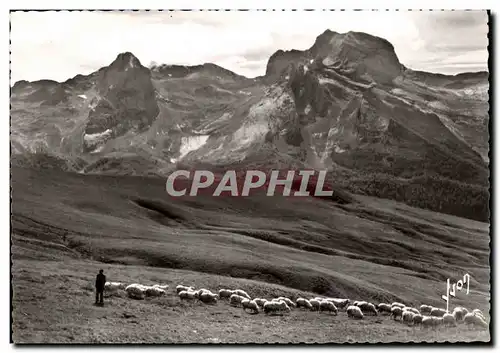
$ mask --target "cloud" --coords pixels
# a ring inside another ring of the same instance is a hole
[[[158,63],[192,65],[212,62],[243,75],[254,77],[264,74],[269,56],[279,49],[287,50],[294,49],[304,50],[312,46],[317,36],[327,29],[342,33],[351,30],[365,32],[387,39],[392,43],[401,62],[410,68],[427,71],[450,73],[456,63],[454,74],[467,67],[487,68],[487,16],[485,11],[408,12],[404,11],[266,11],[212,11],[90,12],[47,11],[43,12],[16,12],[11,14],[11,66],[13,82],[21,79],[32,80],[46,78],[62,81],[79,74],[88,74],[112,62],[120,52],[131,51],[146,65],[153,61]]]

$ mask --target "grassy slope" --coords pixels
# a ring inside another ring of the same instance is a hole
[[[488,332],[466,332],[443,329],[439,334],[419,332],[386,319],[369,319],[362,323],[352,322],[341,315],[335,318],[309,313],[294,312],[289,317],[265,318],[261,315],[246,317],[241,311],[221,303],[215,307],[202,307],[180,304],[173,294],[145,303],[116,297],[104,308],[93,308],[91,282],[98,267],[103,267],[111,280],[146,283],[165,282],[173,287],[180,282],[215,289],[223,287],[241,287],[255,296],[270,297],[283,294],[292,296],[320,294],[370,300],[376,302],[397,300],[416,305],[423,302],[442,307],[446,277],[459,279],[467,271],[473,278],[470,295],[452,300],[452,304],[489,311],[489,228],[486,224],[408,207],[394,202],[366,197],[356,197],[358,202],[340,206],[318,199],[253,197],[249,198],[212,197],[207,196],[188,199],[171,199],[164,190],[164,180],[150,178],[83,175],[12,168],[12,206],[14,341],[19,342],[207,342],[211,339],[240,342],[340,342],[346,340],[384,341],[453,339],[462,334],[468,339],[489,340]],[[137,317],[130,319],[120,317],[125,310]],[[336,333],[330,327],[343,328]]]

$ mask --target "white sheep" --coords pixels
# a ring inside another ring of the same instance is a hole
[[[273,313],[290,312],[290,308],[288,306],[284,301],[280,300],[281,301],[276,301],[266,302],[263,307],[264,311],[266,314]]]
[[[152,286],[158,288],[165,290],[167,290],[169,287],[169,285],[164,284],[166,285],[164,285],[156,284]]]
[[[244,311],[246,311],[246,309],[250,309],[253,313],[259,313],[260,308],[259,307],[259,306],[255,300],[250,300],[246,298],[244,299],[243,299],[241,303]]]
[[[468,312],[466,308],[462,307],[455,307],[452,313],[452,314],[457,322],[461,322],[463,321],[465,316]]]
[[[115,293],[119,291],[117,290],[124,289],[127,287],[125,284],[118,282],[106,282],[104,288],[105,291],[111,293]]]
[[[219,292],[219,296],[221,299],[224,298],[230,298],[231,295],[234,294],[234,291],[229,289],[220,289]]]
[[[237,294],[232,294],[230,297],[230,305],[235,306],[240,306],[243,299],[249,299]]]
[[[144,299],[146,295],[146,291],[147,287],[140,284],[134,283],[135,284],[131,284],[125,288],[125,290],[128,296],[129,297],[133,299]]]
[[[445,326],[456,326],[456,320],[455,316],[449,313],[445,313],[443,316],[443,322]]]
[[[402,317],[402,315],[403,311],[401,307],[397,306],[393,306],[391,309],[391,318],[392,316],[394,320],[398,320],[397,319]]]
[[[368,302],[364,301],[355,301],[353,305],[357,306],[359,307],[363,305],[368,304]]]
[[[416,314],[411,311],[403,310],[402,315],[402,321],[408,325],[413,324],[413,321],[414,317]]]
[[[423,320],[423,316],[420,314],[415,314],[413,318],[413,322],[415,325],[420,324],[421,324]]]
[[[402,308],[406,306],[407,305],[402,304],[404,303],[397,302],[393,302],[391,305],[391,307],[393,307],[397,306]]]
[[[182,285],[178,285],[177,287],[176,285],[176,291],[178,294],[182,291],[194,291],[194,287],[190,287]]]
[[[191,300],[195,299],[195,293],[192,291],[182,290],[184,291],[179,292],[178,295],[181,300]]]
[[[423,304],[421,305],[420,306],[420,311],[422,315],[430,315],[431,311],[433,307],[429,305]]]
[[[240,289],[237,289],[233,291],[234,293],[232,294],[236,294],[240,296],[244,297],[248,299],[251,299],[251,297],[244,291]]]
[[[348,305],[350,301],[349,300],[349,299],[331,298],[327,298],[327,300],[333,302],[339,310],[340,309],[345,309]]]
[[[203,291],[200,291],[202,292],[198,295],[198,299],[202,302],[206,304],[216,304],[218,300],[218,295],[215,294],[207,290]]]
[[[255,301],[259,307],[263,307],[263,306],[267,301],[266,299],[260,298],[256,298],[252,300]]]
[[[483,317],[472,312],[467,314],[464,317],[464,322],[468,327],[473,326],[474,326],[482,328],[489,328],[489,325]]]
[[[296,304],[290,299],[286,297],[277,297],[278,301],[281,300],[282,300],[290,307],[296,307]]]
[[[415,314],[420,314],[419,310],[415,308],[406,306],[403,309],[404,312],[405,310],[408,311],[413,312]]]
[[[330,301],[326,300],[324,300],[320,302],[320,311],[327,311],[331,313],[333,312],[336,316],[338,314],[338,310],[334,303]]]
[[[442,325],[444,322],[444,321],[443,317],[431,316],[433,322],[433,326],[437,327],[438,326]]]
[[[311,310],[313,308],[311,304],[308,299],[302,298],[298,298],[296,301],[296,307],[299,308],[305,308]]]
[[[433,322],[433,318],[430,316],[423,316],[422,318],[422,322],[421,322],[423,327],[429,328],[434,326]]]
[[[390,305],[386,303],[380,303],[377,305],[377,309],[380,313],[384,313],[391,314],[391,305]]]
[[[374,304],[366,302],[362,302],[358,304],[358,307],[362,310],[363,314],[379,315]]]
[[[310,299],[309,302],[311,305],[311,310],[314,311],[319,311],[320,307],[320,301],[316,299]]]
[[[347,307],[346,311],[349,318],[359,319],[363,319],[364,316],[361,310],[358,306],[352,305],[351,305]]]
[[[165,295],[165,290],[161,289],[162,288],[151,286],[153,287],[147,287],[145,290],[145,295],[148,297],[159,297]]]
[[[431,310],[430,314],[431,316],[442,317],[445,313],[446,315],[446,311],[445,309],[433,307]]]

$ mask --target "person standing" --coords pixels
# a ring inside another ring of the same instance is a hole
[[[106,277],[103,273],[103,269],[100,269],[99,272],[96,277],[96,281],[95,285],[96,289],[96,297],[95,304],[103,304],[103,296],[104,288],[106,281]]]

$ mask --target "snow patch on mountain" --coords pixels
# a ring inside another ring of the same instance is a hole
[[[182,137],[181,140],[180,154],[177,160],[181,159],[190,152],[198,149],[204,145],[208,139],[210,135],[197,135],[199,136],[194,136]]]

